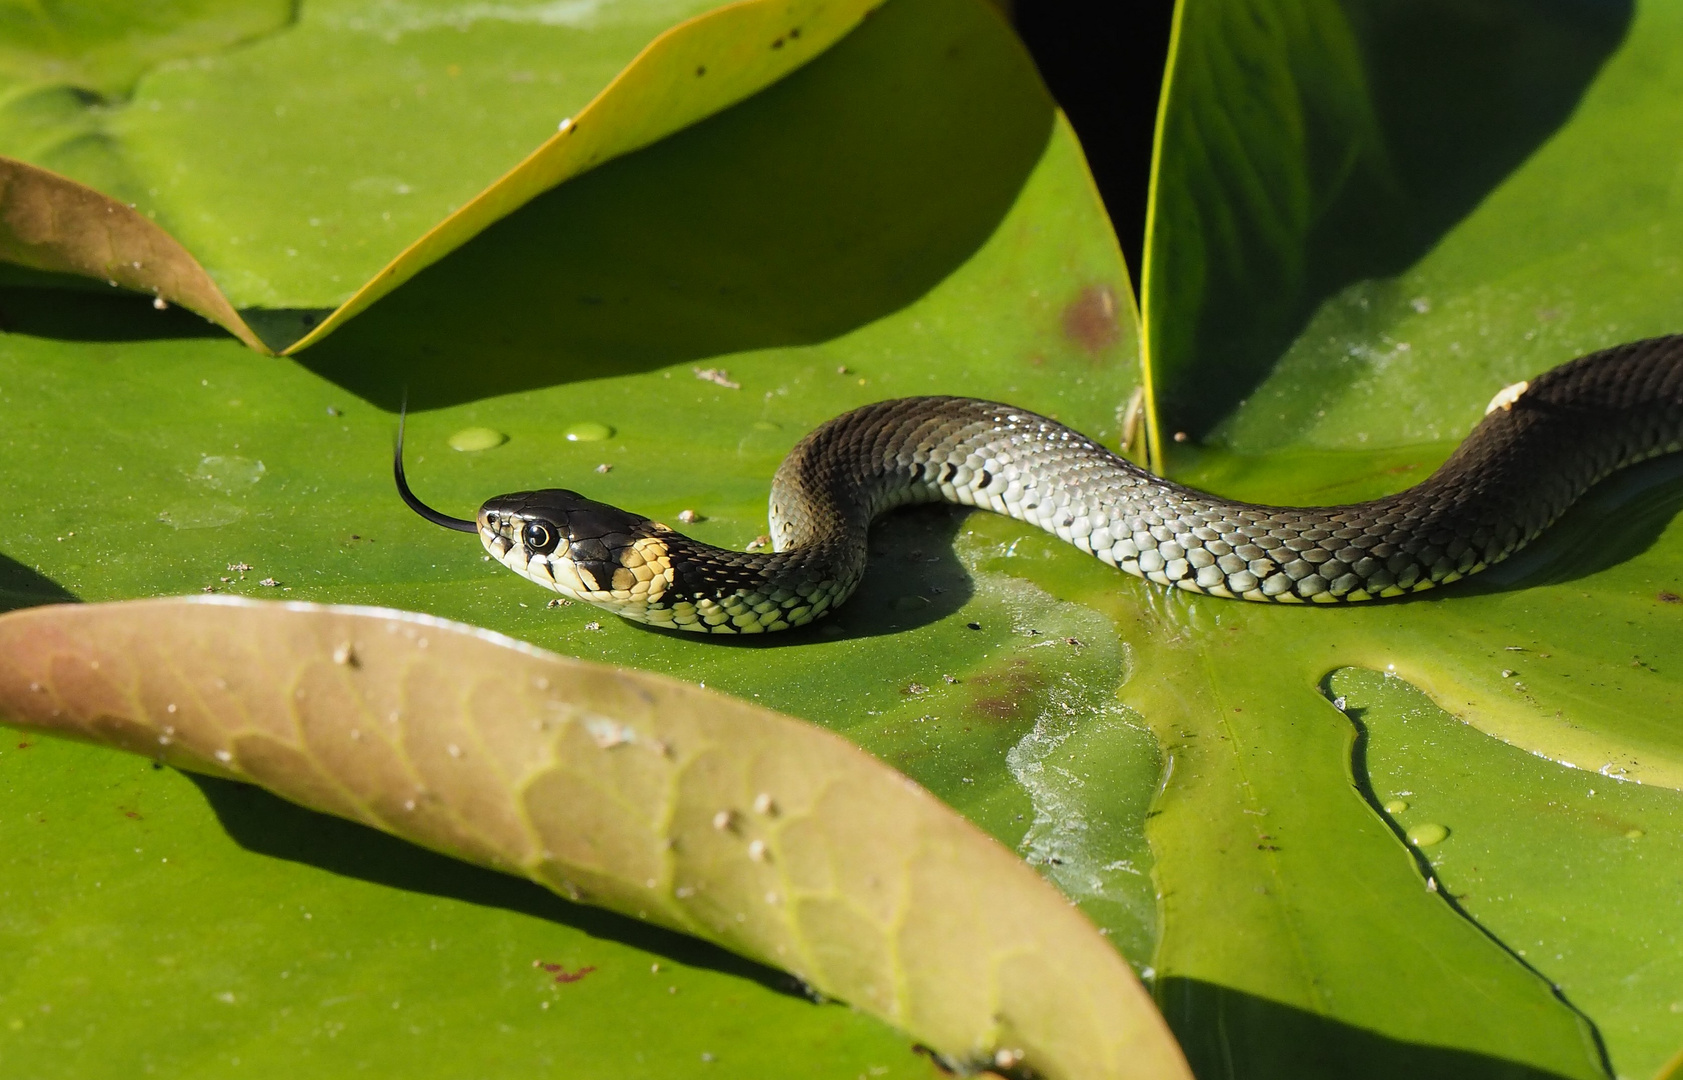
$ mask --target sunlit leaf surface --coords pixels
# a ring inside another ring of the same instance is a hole
[[[1509,1061],[1561,1075],[1653,1075],[1683,1037],[1662,972],[1637,959],[1676,935],[1679,913],[1635,882],[1675,878],[1679,865],[1663,843],[1639,847],[1609,820],[1665,820],[1677,810],[1679,671],[1676,462],[1657,462],[1604,485],[1530,551],[1477,579],[1410,602],[1323,612],[1165,598],[1136,675],[1124,692],[1169,743],[1170,779],[1150,830],[1165,902],[1159,992],[1198,1069],[1231,1054],[1262,1075],[1292,1071],[1294,1053],[1266,1023],[1286,1006],[1339,1050],[1318,1064],[1332,1071],[1358,1056],[1462,1075],[1499,1075]],[[1683,63],[1674,10],[1569,4],[1542,9],[1326,4],[1183,5],[1160,167],[1145,305],[1162,441],[1177,477],[1251,501],[1332,503],[1370,498],[1422,478],[1472,425],[1495,390],[1600,346],[1678,329],[1683,318],[1665,238],[1682,224],[1671,196],[1679,150],[1655,131],[1673,124]],[[1403,694],[1371,690],[1373,671],[1408,679],[1467,727],[1423,741],[1421,706]],[[1480,1054],[1450,1059],[1388,1045],[1374,1036]],[[1222,110],[1245,85],[1260,89],[1236,117]],[[1358,730],[1328,705],[1345,691]],[[1252,917],[1223,919],[1244,900]]]
[[[388,610],[264,603],[230,597],[33,608],[0,620],[0,709],[17,724],[121,748],[192,771],[255,783],[288,799],[492,869],[526,876],[556,892],[786,968],[808,985],[904,1028],[956,1062],[1021,1064],[1046,1077],[1188,1076],[1160,1016],[1120,956],[1052,889],[1012,854],[899,774],[825,730],[683,682],[562,658],[471,627]],[[567,985],[593,972],[559,968],[556,981]]]
[[[571,176],[710,115],[778,79],[830,45],[871,9],[869,1],[717,4],[711,0],[537,0],[463,4],[448,0],[172,1],[161,4],[48,8],[10,3],[0,8],[0,153],[82,183],[160,225],[197,260],[257,335],[279,350],[314,330],[319,338],[329,313],[356,295],[344,319],[539,193]],[[169,281],[139,267],[146,291],[167,293]]]
[[[1113,440],[1135,381],[1136,329],[1126,274],[1074,141],[1002,20],[981,4],[919,0],[889,5],[823,57],[741,106],[557,188],[461,248],[294,361],[262,360],[188,316],[137,300],[18,288],[0,291],[9,334],[0,340],[5,591],[15,605],[70,593],[89,601],[199,592],[402,607],[485,626],[559,652],[677,675],[831,727],[906,772],[1062,884],[1137,965],[1150,963],[1155,907],[1141,828],[1159,765],[1153,740],[1114,700],[1126,653],[1100,612],[1052,595],[1024,570],[1064,559],[1008,523],[932,509],[885,525],[866,586],[829,626],[752,649],[666,637],[575,607],[546,609],[547,595],[484,560],[473,539],[426,525],[397,502],[388,470],[396,406],[409,387],[410,478],[426,499],[461,514],[496,492],[560,483],[665,519],[695,509],[695,536],[741,547],[765,529],[766,487],[779,459],[806,430],[851,405],[911,392],[966,392],[1021,402]],[[0,1045],[50,1074],[122,1069],[173,1039],[215,1067],[293,1075],[300,1054],[328,1069],[453,1076],[457,1061],[578,1062],[582,1075],[712,1076],[734,1055],[746,1073],[927,1076],[935,1068],[902,1035],[837,1005],[815,1006],[776,992],[776,975],[512,885],[411,853],[224,784],[204,786],[101,752],[18,736],[30,749],[4,752],[4,883],[18,897],[3,945],[31,977],[0,988],[0,1025],[18,1018],[28,1039]],[[145,979],[146,992],[80,990],[96,961]],[[236,976],[265,995],[236,1027],[219,995]],[[472,427],[508,436],[490,450],[454,451],[450,437]],[[126,1000],[153,1002],[130,1023],[90,1028],[92,1018]],[[102,899],[113,889],[154,913],[204,907],[193,927]],[[532,960],[599,971],[563,985]],[[167,875],[191,854],[204,869],[189,885]],[[115,807],[144,796],[141,825]],[[739,390],[696,376],[720,368]],[[297,838],[329,837],[324,854]]]

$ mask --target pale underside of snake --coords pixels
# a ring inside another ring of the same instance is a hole
[[[401,425],[393,469],[399,491],[408,506],[434,523],[478,535],[489,554],[517,574],[563,595],[660,628],[729,634],[782,630],[813,622],[847,600],[864,575],[871,521],[896,506],[940,502],[978,507],[1026,521],[1129,573],[1192,592],[1254,601],[1333,604],[1399,596],[1456,581],[1506,558],[1534,539],[1589,488],[1621,468],[1683,446],[1683,339],[1682,335],[1626,344],[1576,359],[1499,395],[1484,418],[1436,473],[1411,488],[1370,502],[1324,507],[1263,506],[1232,501],[1164,480],[1053,420],[1007,405],[959,397],[904,398],[867,405],[821,425],[793,448],[773,477],[770,500],[771,552],[739,552],[700,543],[655,521],[561,488],[517,492],[488,499],[473,520],[450,517],[423,504],[408,488],[403,471]]]

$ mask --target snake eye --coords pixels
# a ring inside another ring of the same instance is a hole
[[[522,532],[522,539],[525,546],[531,551],[538,554],[548,554],[554,550],[557,545],[557,538],[555,533],[550,527],[538,522],[527,522]]]

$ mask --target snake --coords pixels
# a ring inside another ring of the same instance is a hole
[[[1010,405],[964,397],[924,396],[881,401],[852,410],[813,429],[786,456],[770,482],[770,550],[735,551],[698,541],[654,520],[558,487],[488,498],[473,520],[451,517],[422,503],[404,479],[401,417],[393,465],[398,492],[409,507],[436,525],[477,534],[490,557],[537,585],[650,626],[700,633],[748,634],[789,629],[821,619],[852,595],[866,571],[868,531],[876,517],[907,504],[948,503],[985,509],[1031,524],[1130,574],[1196,594],[1274,603],[1340,604],[1403,596],[1461,580],[1509,557],[1537,537],[1583,494],[1616,470],[1683,447],[1683,334],[1628,343],[1579,357],[1498,394],[1479,423],[1439,468],[1415,486],[1372,501],[1330,506],[1273,506],[1234,501],[1166,480],[1055,420]]]

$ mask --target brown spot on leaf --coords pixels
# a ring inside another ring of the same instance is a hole
[[[1087,285],[1063,311],[1062,325],[1065,336],[1090,354],[1096,355],[1118,342],[1121,337],[1117,298],[1109,285]]]
[[[1675,593],[1668,591],[1662,591],[1656,594],[1656,599],[1661,602],[1671,604],[1683,603],[1683,597]]]
[[[984,719],[999,722],[1012,721],[1032,714],[1034,710],[1034,694],[1045,687],[1045,676],[1025,660],[1018,658],[1001,670],[972,677],[968,683],[982,692],[971,702],[969,711]]]

